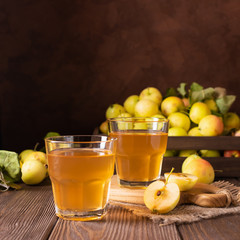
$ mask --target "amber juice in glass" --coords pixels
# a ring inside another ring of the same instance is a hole
[[[94,141],[89,141],[89,143],[83,143],[83,138],[78,138],[79,143],[76,143],[76,136],[74,136],[75,140],[70,144],[66,142],[61,144],[57,143],[50,145],[52,146],[59,145],[54,149],[49,148],[47,153],[49,169],[49,175],[51,180],[55,205],[57,215],[63,219],[78,220],[82,221],[87,220],[101,219],[106,212],[106,208],[108,199],[110,183],[114,170],[114,150],[113,141],[111,145],[111,140],[100,141],[100,135],[97,143],[96,136]]]
[[[116,165],[118,180],[121,186],[144,188],[154,181],[160,178],[162,165],[163,156],[166,150],[168,135],[168,121],[161,119],[139,119],[134,118],[128,119],[116,119],[109,119],[110,129],[110,136],[116,138],[117,138]],[[139,122],[142,122],[140,126]],[[133,124],[137,122],[137,124]]]

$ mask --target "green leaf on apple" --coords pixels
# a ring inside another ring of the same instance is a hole
[[[177,89],[177,90],[182,97],[185,97],[187,93],[186,89],[185,91],[186,83],[180,83],[180,85]]]
[[[175,88],[168,88],[166,92],[165,98],[172,96],[178,96],[178,94]]]
[[[203,89],[203,87],[197,83],[195,82],[193,82],[190,87],[191,92],[198,91],[204,90]]]
[[[236,97],[237,96],[231,95],[227,95],[216,99],[216,103],[218,107],[220,112],[223,114],[227,113],[234,101],[235,101]]]
[[[204,89],[196,91],[191,91],[190,98],[190,103],[192,104],[196,102],[203,101],[205,99],[209,98],[213,98],[215,94],[215,92],[214,88],[209,87],[209,88]]]

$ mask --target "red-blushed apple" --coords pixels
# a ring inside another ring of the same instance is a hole
[[[139,96],[137,95],[132,95],[130,96],[125,100],[123,105],[124,105],[125,110],[132,115],[134,115],[135,111],[135,107],[137,103],[139,100]]]
[[[162,99],[162,95],[161,93],[157,88],[153,87],[148,87],[146,88],[140,93],[139,98],[140,100],[145,99],[147,99],[152,100],[152,101],[157,103],[159,107],[160,103],[161,105]]]
[[[240,130],[237,130],[234,134],[234,136],[240,136]]]
[[[183,101],[179,97],[171,96],[166,98],[162,101],[161,108],[162,113],[166,116],[169,116],[170,114],[175,112],[179,112],[183,110],[184,110],[185,107]]]
[[[224,114],[223,118],[224,126],[225,130],[238,129],[239,129],[240,125],[240,120],[238,114],[231,112],[227,112],[229,113]]]
[[[112,104],[107,108],[106,113],[106,119],[113,118],[115,118],[122,113],[126,111],[125,110],[123,106],[119,104],[115,103],[116,104]]]
[[[135,107],[135,116],[138,117],[151,117],[153,115],[157,114],[159,110],[158,107],[157,103],[154,102],[148,99],[143,99],[139,101],[138,101]]]
[[[218,136],[222,134],[224,129],[224,127],[223,122],[221,118],[215,115],[208,115],[201,119],[201,120],[199,123],[199,129],[200,133],[204,136]]]
[[[206,116],[211,114],[211,112],[209,108],[205,103],[201,102],[197,102],[193,104],[191,108],[189,114],[189,118],[190,116],[191,121],[197,124],[199,124],[200,120]]]
[[[170,127],[180,127],[186,130],[187,131],[189,130],[190,126],[190,121],[189,117],[185,114],[180,112],[173,112],[175,113],[171,113],[168,117]]]
[[[182,165],[182,171],[183,173],[183,169],[187,166],[188,163],[195,159],[197,159],[202,158],[197,154],[193,154],[189,156],[188,156],[184,161]]]
[[[182,172],[184,173],[188,173],[194,175],[198,177],[198,181],[196,182],[208,184],[213,183],[215,176],[214,170],[211,164],[207,161],[201,158],[195,158],[197,159],[193,159],[187,163],[187,164],[182,167]]]
[[[234,150],[225,150],[224,153],[224,157],[240,157],[240,151]]]
[[[169,177],[170,173],[164,173],[164,176],[166,180],[168,177],[169,176],[168,183],[176,183],[178,186],[180,191],[186,191],[192,189],[197,182],[198,178],[198,177],[191,174],[185,173],[172,173],[171,174]]]

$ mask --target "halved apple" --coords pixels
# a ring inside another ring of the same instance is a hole
[[[197,176],[190,174],[186,173],[164,173],[165,179],[167,179],[168,178],[168,183],[176,183],[181,191],[186,191],[192,189],[197,182],[198,178]],[[169,176],[169,178],[167,177]],[[170,174],[170,177],[169,175]]]
[[[162,181],[156,181],[152,183],[146,188],[146,189],[144,193],[144,202],[148,209],[150,209],[152,212],[160,214],[167,213],[174,209],[177,205],[179,201],[180,197],[180,191],[178,185],[175,183],[166,183],[166,184]]]

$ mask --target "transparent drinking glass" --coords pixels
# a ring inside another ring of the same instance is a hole
[[[52,137],[45,139],[46,150],[48,162],[49,175],[51,180],[56,211],[56,215],[63,219],[84,221],[100,219],[105,215],[107,208],[111,178],[114,172],[116,139],[98,135],[76,135],[74,136],[62,136]]]
[[[163,156],[166,150],[168,137],[168,120],[163,118],[143,118],[132,117],[128,118],[113,118],[108,120],[110,137],[117,138],[116,161],[116,167],[118,179],[120,186],[135,188],[145,188],[152,182],[160,178],[163,158]]]

